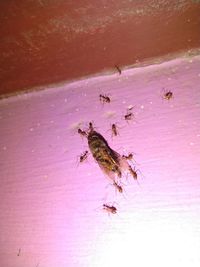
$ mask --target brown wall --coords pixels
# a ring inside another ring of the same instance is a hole
[[[111,1],[94,1],[38,0],[0,1],[0,39],[0,77],[1,81],[0,94],[6,94],[21,90],[77,78],[99,72],[108,69],[113,69],[115,64],[122,66],[130,65],[143,60],[193,48],[200,47],[200,0],[170,1],[159,0],[155,1],[146,0],[124,1],[119,0]]]

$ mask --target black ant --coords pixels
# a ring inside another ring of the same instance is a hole
[[[119,135],[119,131],[118,130],[119,128],[116,123],[112,123],[114,124],[111,124],[111,129],[107,130],[110,131],[112,132],[112,137],[115,136]]]
[[[131,153],[129,153],[128,156],[124,155],[122,155],[122,158],[129,160],[132,160],[133,158],[133,154]]]
[[[134,116],[132,112],[130,112],[125,115],[124,116],[125,120],[128,121],[132,120],[133,116]]]
[[[115,65],[115,67],[117,70],[119,74],[120,76],[122,72],[119,66],[117,65]]]
[[[20,256],[21,252],[21,247],[18,252],[17,256]]]
[[[103,209],[109,213],[110,215],[110,213],[115,214],[117,213],[117,208],[113,206],[111,206],[107,204],[103,204]]]
[[[85,151],[80,157],[79,159],[81,164],[84,160],[86,160],[88,156],[88,151]]]
[[[134,179],[137,180],[138,177],[137,173],[137,169],[136,171],[134,167],[134,170],[129,164],[129,170]]]
[[[134,115],[131,111],[135,108],[132,106],[131,106],[127,108],[127,112],[124,116],[124,119],[127,121],[129,121],[133,119]]]
[[[164,93],[163,98],[167,100],[169,100],[173,98],[173,92],[169,90],[170,91],[164,91]]]
[[[122,186],[121,186],[114,181],[113,186],[117,189],[119,193],[123,193],[123,189]]]
[[[112,131],[112,135],[116,136],[119,135],[118,128],[116,124],[112,124],[111,127]]]
[[[101,95],[100,93],[99,97],[101,102],[104,103],[110,103],[111,101],[109,97],[105,95]]]
[[[136,160],[134,158],[133,153],[129,153],[128,155],[122,155],[122,158],[126,160],[132,161],[132,160],[137,164]]]
[[[87,137],[87,133],[79,128],[78,131],[79,134],[84,137]]]

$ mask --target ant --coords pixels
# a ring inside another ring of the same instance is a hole
[[[129,153],[128,156],[124,155],[122,155],[122,158],[129,160],[132,160],[133,158],[133,154],[131,153]]]
[[[123,189],[122,186],[121,186],[114,181],[113,186],[117,189],[119,193],[123,193]]]
[[[111,124],[111,129],[107,130],[110,131],[112,132],[112,137],[115,136],[119,135],[119,133],[118,128],[119,128],[116,123],[112,123],[114,124]]]
[[[170,91],[164,91],[164,93],[163,98],[167,100],[169,100],[173,98],[173,94],[172,91],[168,90]]]
[[[87,137],[87,133],[79,128],[78,131],[79,134],[84,137]]]
[[[21,247],[18,252],[17,256],[20,256],[21,252]]]
[[[134,116],[132,112],[130,112],[125,115],[124,116],[125,120],[127,121],[132,120],[133,116]]]
[[[119,74],[120,76],[122,72],[119,66],[117,65],[115,65],[115,67],[117,70]]]
[[[129,106],[127,109],[127,113],[124,115],[124,119],[127,121],[129,121],[133,119],[134,115],[131,111],[132,111],[134,107],[133,106]]]
[[[100,102],[105,103],[110,103],[111,101],[109,97],[105,95],[100,95],[102,94],[99,95],[100,101]]]
[[[109,213],[110,215],[110,213],[115,214],[117,213],[117,208],[113,206],[111,206],[107,204],[103,204],[103,209]]]
[[[83,163],[84,159],[85,161],[88,156],[88,151],[86,150],[80,157],[79,159],[81,163],[82,161]]]
[[[112,124],[111,127],[112,132],[112,136],[115,136],[119,135],[118,129],[116,128],[118,128],[116,124]]]
[[[122,158],[126,160],[132,161],[133,160],[137,165],[137,163],[133,156],[133,153],[129,153],[126,157],[126,155],[122,155]]]
[[[134,170],[129,164],[129,167],[128,167],[131,174],[136,181],[138,177],[137,173],[137,169],[136,171],[134,166]]]

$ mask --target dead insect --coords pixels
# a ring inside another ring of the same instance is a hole
[[[99,95],[100,101],[100,102],[105,103],[110,103],[111,102],[110,98],[106,95],[100,95],[102,94]]]
[[[113,206],[111,206],[107,204],[103,204],[103,209],[109,213],[110,215],[110,213],[115,214],[117,213],[117,208]]]
[[[117,70],[119,74],[120,76],[122,72],[119,66],[117,65],[115,65],[115,67]]]
[[[164,99],[169,100],[173,98],[173,94],[172,91],[168,90],[170,91],[166,91],[165,89],[163,96]]]
[[[79,134],[84,137],[87,137],[87,133],[79,128],[78,131]]]
[[[88,156],[88,151],[86,151],[80,156],[79,160],[81,164],[84,160],[86,160]]]
[[[123,193],[123,189],[121,185],[117,184],[114,180],[113,186],[117,189],[119,193]]]
[[[97,162],[99,166],[103,171],[106,175],[108,175],[114,182],[116,174],[120,179],[122,175],[120,165],[120,158],[121,156],[115,151],[110,148],[107,142],[103,136],[97,132],[93,131],[88,133],[88,144],[91,152],[94,158]]]
[[[134,179],[137,180],[138,176],[137,173],[137,169],[136,171],[134,166],[134,170],[129,164],[129,170]]]

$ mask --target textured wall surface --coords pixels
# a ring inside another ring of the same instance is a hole
[[[99,72],[116,71],[113,66],[117,64],[123,66],[131,65],[153,57],[157,57],[191,49],[200,46],[200,0],[178,0],[174,1],[158,0],[133,0],[97,1],[87,0],[81,1],[67,0],[10,0],[8,1],[0,1],[0,40],[0,94],[7,94],[21,90],[30,89],[35,86],[40,86],[83,77]]]
[[[93,78],[59,86],[45,90],[8,98],[0,101],[0,178],[1,182],[0,191],[0,267],[80,267],[163,266],[200,267],[200,259],[200,142],[200,56],[191,57],[186,56],[175,60],[147,67],[131,69],[118,74]],[[123,195],[115,191],[90,154],[86,162],[78,163],[78,156],[88,149],[87,141],[77,134],[76,130],[80,122],[82,128],[87,127],[88,121],[93,121],[96,128],[108,141],[111,147],[120,153],[134,152],[137,163],[138,175],[138,183],[131,177],[122,177],[124,191]],[[103,203],[116,205],[118,213],[111,216],[101,209]],[[123,118],[129,105],[133,105],[134,120],[127,123]],[[112,138],[109,129],[112,122],[118,123],[120,135]],[[99,100],[99,94],[109,94],[112,103],[102,105]],[[174,97],[168,101],[162,98],[164,89],[173,91]]]

